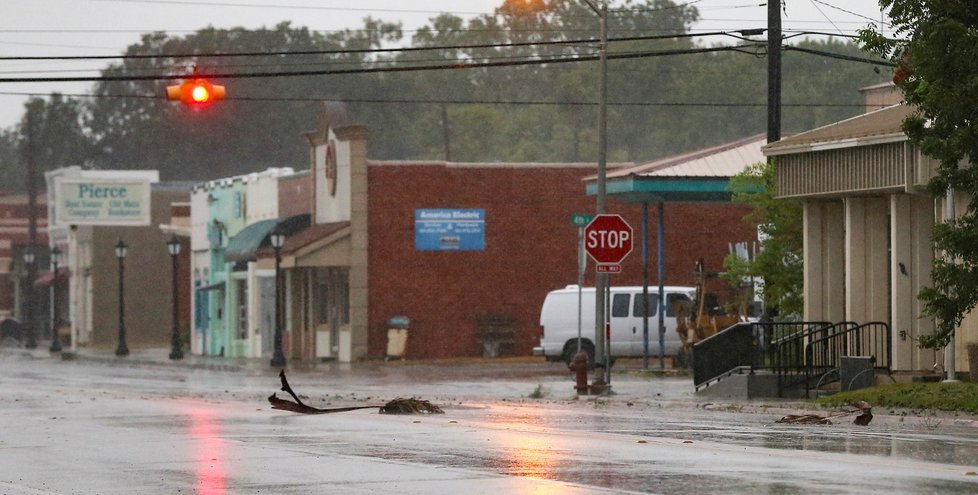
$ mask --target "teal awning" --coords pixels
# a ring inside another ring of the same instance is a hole
[[[668,202],[729,202],[733,194],[728,189],[729,177],[690,178],[629,176],[619,178],[609,179],[606,183],[606,193],[608,197],[627,202],[639,203],[663,201]],[[586,184],[586,193],[592,196],[596,194],[597,186],[596,182],[592,181]]]
[[[279,220],[277,219],[267,219],[251,224],[247,226],[235,235],[231,237],[225,250],[225,262],[233,262],[252,261],[256,260],[256,252],[266,240],[269,234],[275,227]]]

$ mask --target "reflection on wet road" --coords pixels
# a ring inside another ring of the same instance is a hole
[[[383,372],[330,376],[312,373],[296,376],[292,385],[317,406],[370,404],[411,392],[443,406],[447,414],[428,416],[382,416],[372,409],[311,417],[269,409],[265,397],[279,388],[275,373],[238,374],[73,365],[51,362],[4,361],[4,396],[0,406],[0,493],[195,493],[213,495],[240,493],[489,493],[563,494],[568,493],[978,493],[978,429],[964,421],[879,416],[868,428],[842,423],[827,426],[774,424],[780,415],[774,411],[742,412],[736,408],[711,410],[689,398],[685,382],[620,379],[617,397],[587,401],[554,391],[547,400],[530,400],[523,397],[541,384],[548,390],[571,390],[566,375],[513,376],[505,379],[456,374],[454,380],[395,381],[395,373]]]

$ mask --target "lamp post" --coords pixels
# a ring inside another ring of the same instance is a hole
[[[275,314],[274,353],[270,363],[274,367],[286,367],[286,360],[282,349],[281,296],[281,277],[280,273],[281,249],[285,241],[285,234],[278,226],[270,233],[270,241],[275,253]]]
[[[33,250],[33,246],[29,246],[27,250],[23,253],[23,258],[27,268],[26,313],[22,327],[26,330],[26,340],[25,347],[29,349],[37,348],[37,346],[34,328],[34,280],[36,271],[35,268],[35,254]]]
[[[119,263],[118,274],[119,296],[119,327],[118,346],[114,354],[121,357],[126,356],[130,353],[126,343],[125,315],[124,310],[125,306],[124,301],[124,260],[126,256],[128,246],[121,238],[115,247],[115,253]]]
[[[172,346],[169,358],[172,360],[182,359],[184,356],[180,340],[179,331],[178,290],[178,256],[181,250],[181,245],[179,240],[175,235],[171,235],[171,237],[167,242],[167,248],[172,260]]]
[[[62,351],[58,329],[59,312],[58,311],[58,294],[57,290],[58,282],[58,265],[62,252],[56,245],[51,251],[52,270],[53,274],[51,289],[51,306],[52,310],[51,333],[51,344],[49,350],[52,353],[57,353]]]
[[[608,14],[607,1],[602,1],[600,5],[594,0],[583,0],[598,15],[600,22],[599,60],[600,64],[599,91],[599,142],[596,191],[596,214],[605,214],[607,155],[607,20]],[[605,375],[608,380],[603,378],[599,381],[606,383],[610,380],[610,359],[605,359],[606,355],[610,356],[606,349],[605,339],[606,303],[609,282],[608,273],[597,273],[595,279],[596,308],[595,315],[595,363],[605,363]]]

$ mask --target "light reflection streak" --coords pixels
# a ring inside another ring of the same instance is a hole
[[[227,451],[227,444],[220,435],[216,414],[212,411],[201,409],[193,409],[189,412],[190,418],[190,435],[193,443],[194,453],[194,470],[196,477],[196,493],[202,495],[223,495],[227,492],[225,467],[223,457]]]
[[[500,427],[509,430],[494,437],[500,444],[499,458],[494,467],[508,475],[539,479],[552,480],[558,478],[559,465],[567,460],[562,458],[561,445],[554,445],[554,440],[551,436],[538,434],[547,429],[540,426],[542,418],[527,416],[528,411],[521,411],[519,417],[497,417],[494,421]],[[534,484],[531,493],[537,495],[553,495],[561,492],[566,487],[556,484]]]

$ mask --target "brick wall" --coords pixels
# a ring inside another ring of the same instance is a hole
[[[415,164],[372,162],[369,167],[369,356],[378,357],[385,355],[388,317],[402,314],[412,319],[407,352],[408,358],[435,358],[482,355],[483,350],[477,338],[477,319],[483,315],[502,315],[513,319],[517,330],[513,353],[526,356],[539,341],[539,310],[547,292],[577,282],[577,229],[569,223],[572,214],[594,212],[594,198],[585,195],[582,177],[593,174],[593,168],[528,166],[474,166],[449,167],[439,164]],[[665,210],[665,284],[670,285],[692,285],[695,258],[704,257],[708,271],[720,270],[730,242],[755,240],[755,228],[741,220],[748,210],[743,206],[726,204],[668,204]],[[485,208],[485,251],[414,251],[414,210],[421,208]],[[622,214],[635,230],[636,247],[623,264],[623,273],[611,276],[613,285],[642,285],[641,229],[641,206],[608,201],[607,212]],[[656,212],[651,207],[649,228],[650,284],[657,285]],[[585,285],[594,285],[593,264],[589,264]],[[713,290],[723,286],[714,282]]]

